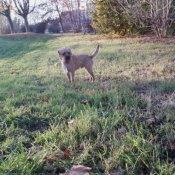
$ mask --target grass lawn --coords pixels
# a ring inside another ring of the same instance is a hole
[[[93,168],[90,174],[121,175],[171,175],[175,173],[175,56],[175,45],[170,43],[157,43],[145,42],[140,38],[109,38],[99,35],[85,35],[79,34],[57,35],[22,34],[0,36],[0,173],[25,173],[23,174],[46,173],[59,174],[67,172],[74,165],[82,165]],[[91,54],[95,49],[95,45],[98,41],[103,47],[98,55],[94,60],[94,72],[96,80],[93,84],[89,82],[89,74],[83,69],[77,71],[75,77],[75,84],[69,84],[60,64],[57,51],[62,47],[71,47],[74,54],[86,53]],[[149,37],[148,41],[152,41]]]

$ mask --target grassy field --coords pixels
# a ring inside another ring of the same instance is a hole
[[[116,38],[111,39],[98,35],[78,35],[74,34],[62,35],[17,34],[13,35],[0,36],[0,173],[4,173],[8,174],[15,173],[23,173],[27,174],[42,173],[58,174],[67,172],[74,165],[84,165],[92,168],[91,174],[120,175],[171,175],[175,173],[175,56],[175,44],[169,44],[145,42],[138,38]],[[77,71],[74,84],[69,84],[65,75],[62,70],[60,62],[57,53],[58,49],[64,46],[72,48],[73,54],[86,53],[91,54],[95,49],[95,45],[98,41],[103,47],[99,54],[94,60],[94,73],[97,79],[93,84],[89,82],[89,76],[84,69]]]

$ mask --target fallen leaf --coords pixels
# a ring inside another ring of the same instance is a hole
[[[140,82],[141,82],[138,78],[135,82],[136,85],[140,84]]]
[[[29,158],[28,156],[27,161],[32,162],[33,160],[30,156]]]
[[[140,121],[139,120],[135,120],[134,124],[135,122],[135,124],[139,124]]]
[[[93,96],[93,92],[92,91],[88,91],[87,93],[89,96]]]
[[[30,153],[34,153],[38,152],[42,150],[42,146],[38,145],[28,148],[28,152]]]
[[[58,149],[59,150],[56,150],[53,154],[47,155],[44,157],[43,161],[46,162],[61,161],[59,160],[64,158],[64,152]]]
[[[156,70],[152,70],[151,73],[155,75],[156,74],[158,74]]]
[[[126,127],[122,126],[119,130],[118,128],[118,132],[121,133],[125,133],[126,131]]]
[[[55,167],[51,173],[51,175],[57,175],[61,173],[64,173],[65,172],[64,168],[60,167],[57,167],[56,169]]]
[[[136,72],[139,72],[141,70],[138,68],[136,68]]]
[[[48,102],[50,99],[50,97],[41,97],[41,100],[44,102]]]
[[[79,150],[84,150],[84,146],[85,145],[81,144],[80,143]]]
[[[16,72],[16,71],[12,71],[11,74],[17,73]]]
[[[73,124],[74,122],[74,120],[71,120],[66,123],[68,124]]]
[[[151,118],[146,120],[147,124],[154,124],[156,122],[156,118],[154,117]]]
[[[109,175],[123,175],[123,173],[121,173],[117,170],[111,170],[109,173]]]
[[[91,172],[92,168],[83,166],[81,165],[75,165],[66,173],[62,175],[90,175],[89,172],[90,170]]]
[[[64,151],[64,159],[66,159],[70,157],[70,153],[67,147]]]
[[[84,99],[80,102],[83,104],[85,104],[89,103],[90,100],[86,99]]]

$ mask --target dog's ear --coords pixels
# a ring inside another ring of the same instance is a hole
[[[62,60],[61,54],[59,50],[58,49],[59,58]]]

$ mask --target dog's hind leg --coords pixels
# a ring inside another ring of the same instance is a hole
[[[95,77],[93,73],[92,69],[87,69],[86,67],[86,69],[90,75],[91,77],[91,81],[94,82],[95,81]]]

